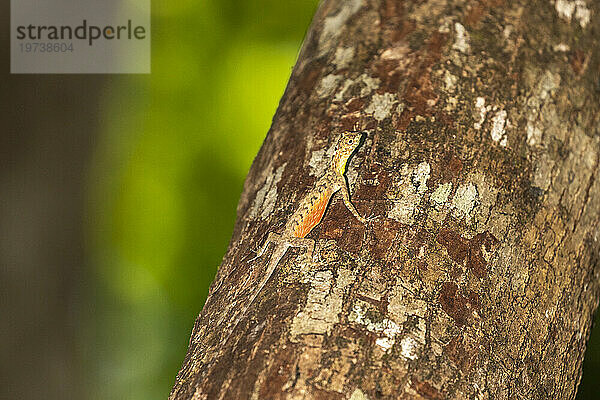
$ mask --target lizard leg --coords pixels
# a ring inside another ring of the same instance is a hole
[[[268,247],[270,243],[279,243],[281,240],[281,234],[276,233],[274,232],[270,232],[266,240],[263,245],[256,253],[255,257],[251,258],[248,262],[251,262],[258,258],[262,257],[263,253],[264,254]]]
[[[291,245],[287,240],[281,238],[281,234],[269,234],[266,244],[268,244],[269,240],[274,242],[276,245],[264,275],[260,282],[258,288],[254,290],[248,302],[236,319],[235,327],[253,303],[273,274],[279,262]]]
[[[346,180],[345,179],[343,180],[342,189],[343,199],[344,203],[348,209],[361,223],[366,224],[367,220],[359,214],[355,207],[351,201],[350,199],[350,195]]]

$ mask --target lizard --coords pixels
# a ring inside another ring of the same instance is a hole
[[[363,132],[357,131],[345,131],[337,142],[333,158],[325,174],[319,179],[311,190],[303,197],[298,206],[286,223],[282,233],[269,232],[265,242],[256,255],[249,261],[262,257],[268,247],[272,243],[276,245],[263,278],[237,319],[236,325],[253,303],[273,274],[277,266],[289,247],[302,247],[306,249],[306,258],[311,261],[315,246],[315,240],[306,237],[321,221],[327,209],[331,199],[336,192],[342,191],[344,204],[357,220],[366,225],[367,219],[361,216],[351,201],[346,176],[347,163],[352,155],[359,146],[363,136]]]

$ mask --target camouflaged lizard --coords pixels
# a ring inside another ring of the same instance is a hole
[[[350,200],[350,195],[345,175],[348,161],[361,142],[363,132],[348,131],[343,133],[337,143],[334,157],[330,166],[324,176],[320,178],[312,189],[300,202],[298,207],[286,223],[284,230],[280,233],[270,232],[262,247],[251,261],[262,256],[272,242],[276,245],[264,277],[256,290],[243,310],[239,315],[238,320],[242,318],[264,287],[273,274],[277,266],[289,247],[302,247],[306,249],[306,258],[311,261],[315,246],[315,241],[306,237],[317,224],[321,221],[331,199],[336,192],[342,190],[344,204],[348,209],[361,223],[365,224],[367,220],[360,215]]]

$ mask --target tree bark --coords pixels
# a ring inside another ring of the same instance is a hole
[[[249,172],[240,201],[232,240],[191,336],[189,350],[170,397],[176,399],[574,399],[586,344],[599,294],[600,198],[600,5],[596,2],[580,0],[506,1],[499,0],[461,1],[324,0],[317,12],[266,140]],[[317,261],[306,263],[301,250],[291,251],[237,327],[233,322],[261,280],[269,255],[250,262],[251,249],[261,246],[269,231],[280,231],[297,203],[327,167],[336,138],[357,123],[369,136],[349,165],[348,175],[353,201],[362,215],[376,214],[378,219],[363,227],[345,208],[340,198],[335,197],[320,225],[309,236],[317,240]]]

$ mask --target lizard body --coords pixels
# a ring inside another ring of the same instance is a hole
[[[289,247],[304,247],[306,251],[306,257],[311,260],[315,245],[314,240],[306,238],[313,228],[320,223],[332,197],[336,192],[342,190],[344,203],[351,213],[362,223],[368,222],[358,212],[351,201],[345,174],[348,161],[359,145],[362,137],[362,132],[349,131],[344,133],[337,143],[335,153],[332,162],[324,176],[319,179],[310,192],[303,197],[295,211],[286,223],[282,233],[271,232],[254,259],[261,257],[272,242],[276,245],[263,279],[238,317],[238,322],[245,314],[273,274],[277,266]]]

